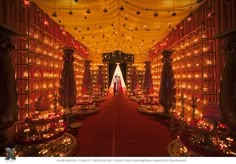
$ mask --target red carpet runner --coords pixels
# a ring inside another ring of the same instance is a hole
[[[128,99],[127,95],[116,95],[118,96],[108,95],[106,101],[101,103],[99,108],[100,112],[95,115],[87,117],[83,120],[78,121],[83,124],[83,127],[79,130],[79,134],[77,135],[79,148],[78,149],[76,156],[85,157],[91,156],[92,157],[98,156],[109,157],[135,157],[139,156],[144,157],[160,157],[160,156],[164,157],[168,156],[167,147],[171,140],[168,129],[157,121],[148,116],[141,114],[137,111],[138,104]]]

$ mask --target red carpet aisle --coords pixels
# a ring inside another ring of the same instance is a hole
[[[121,95],[115,96],[109,95],[106,100],[100,106],[100,112],[93,116],[88,117],[83,120],[78,120],[84,125],[79,131],[79,135],[77,136],[79,143],[79,148],[76,156],[102,156],[106,157],[111,156],[130,156],[128,157],[137,156],[168,156],[167,146],[171,141],[168,129],[157,121],[153,119],[149,119],[148,117],[137,112],[137,103],[130,101],[126,95]]]

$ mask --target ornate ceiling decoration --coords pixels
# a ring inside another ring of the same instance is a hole
[[[180,22],[200,6],[206,0],[30,0],[34,2],[50,16],[54,20],[60,24],[65,30],[69,32],[79,41],[89,48],[90,55],[92,60],[100,62],[102,61],[102,53],[109,53],[118,50],[128,54],[135,54],[135,62],[143,62],[147,57],[147,53],[149,49],[162,39]]]

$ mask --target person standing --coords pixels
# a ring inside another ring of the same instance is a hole
[[[118,93],[121,94],[123,93],[122,85],[120,76],[118,76],[117,82],[118,86],[117,84],[118,89]]]
[[[117,86],[118,82],[117,75],[115,75],[114,80],[113,94],[116,95],[117,95],[117,90],[118,84]]]

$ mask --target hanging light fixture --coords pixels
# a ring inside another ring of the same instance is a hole
[[[128,20],[128,18],[126,14],[125,16],[125,20]]]
[[[172,16],[176,16],[176,12],[174,10],[174,0],[173,1],[173,11]]]
[[[73,15],[73,12],[71,11],[72,5],[72,0],[70,2],[70,11],[68,13],[69,15]]]
[[[90,14],[91,12],[89,8],[88,8],[86,12],[86,13]]]
[[[137,15],[140,15],[141,13],[138,9],[136,12]],[[138,1],[139,7],[140,5],[140,0]]]
[[[124,8],[122,4],[119,9],[122,11],[124,11]]]
[[[105,7],[103,11],[105,13],[109,12],[108,11],[106,7]]]
[[[55,10],[55,0],[54,1],[54,10],[52,14],[53,17],[57,17],[57,14]]]
[[[106,7],[106,0],[105,1],[105,6],[103,12],[106,13],[108,12],[108,9]]]
[[[73,12],[71,10],[67,13],[70,15],[73,15]]]
[[[52,14],[53,17],[57,17],[57,13],[54,11]]]
[[[159,15],[156,11],[154,14],[154,17],[158,17]]]

